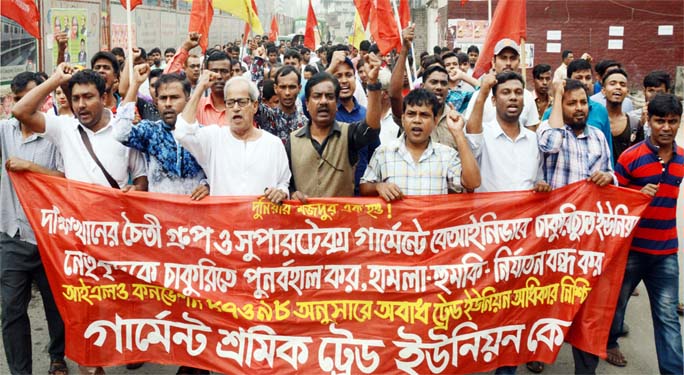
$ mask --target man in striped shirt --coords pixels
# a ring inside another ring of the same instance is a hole
[[[617,340],[629,297],[636,286],[643,280],[651,303],[656,349],[660,374],[684,374],[681,325],[676,312],[678,293],[678,281],[679,275],[677,258],[678,240],[676,225],[676,209],[679,186],[684,176],[684,149],[676,145],[674,140],[682,117],[682,105],[673,94],[658,94],[648,105],[648,122],[651,127],[651,134],[647,139],[631,147],[620,156],[616,165],[616,174],[620,185],[632,189],[638,190],[653,197],[651,204],[643,214],[634,234],[608,343],[608,359],[611,364],[624,367],[627,363],[619,349]]]

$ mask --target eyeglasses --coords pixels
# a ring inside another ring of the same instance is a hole
[[[225,103],[228,108],[233,108],[237,102],[238,106],[238,107],[243,108],[247,106],[247,105],[251,103],[251,99],[249,98],[239,98],[235,99],[229,99],[225,100]]]

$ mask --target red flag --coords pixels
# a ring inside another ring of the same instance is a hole
[[[250,25],[247,21],[245,24],[243,38],[243,45],[245,45],[246,44],[251,30]],[[255,0],[251,0],[251,4],[253,9],[254,9],[255,14],[259,15],[258,14],[258,9]]]
[[[370,24],[371,34],[376,42],[380,50],[380,53],[384,55],[390,52],[393,48],[401,49],[401,39],[398,27],[397,27],[393,10],[389,0],[379,0],[371,7],[370,16]]]
[[[279,33],[278,25],[276,15],[272,16],[271,24],[270,28],[269,39],[274,41],[277,40]]]
[[[372,6],[372,0],[354,0],[355,6],[357,9],[361,20],[363,25],[364,31],[368,25],[370,18],[370,13]]]
[[[304,45],[311,50],[315,50],[317,46],[316,35],[315,27],[316,29],[318,22],[312,6],[311,0],[309,0],[309,4],[308,9],[306,23],[304,39]]]
[[[465,3],[469,0],[461,0],[460,5],[461,3],[461,6],[465,5]]]
[[[492,65],[492,60],[496,43],[502,39],[509,38],[520,44],[521,39],[526,37],[526,0],[501,0],[497,5],[482,49],[473,72],[473,77],[478,78],[490,70]]]
[[[131,10],[135,9],[138,5],[142,5],[143,1],[144,0],[130,0],[130,4]],[[123,7],[125,10],[127,7],[127,0],[120,0]]]
[[[206,52],[208,45],[208,40],[209,30],[213,17],[214,12],[211,0],[194,0],[192,3],[188,32],[196,32],[202,35],[199,44],[203,52]]]
[[[39,23],[40,21],[40,15],[34,0],[2,0],[0,4],[0,14],[16,22],[30,34],[36,38],[41,39],[41,35]]]
[[[399,5],[398,11],[402,30],[406,28],[408,25],[411,19],[410,14],[410,8],[409,1],[407,0],[400,0]]]

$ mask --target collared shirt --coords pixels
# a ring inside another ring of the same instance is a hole
[[[351,165],[355,165],[359,158],[359,150],[374,142],[379,142],[379,136],[380,130],[371,128],[364,121],[360,122],[349,123],[348,138],[348,156]],[[319,155],[322,155],[330,137],[341,136],[341,127],[335,120],[328,135],[321,144],[311,136],[310,123],[302,128],[305,129],[295,136],[309,138],[312,145]],[[291,150],[291,146],[289,142],[284,146],[289,160],[290,160]]]
[[[554,72],[552,82],[559,82],[567,78],[567,66],[565,63],[561,63],[561,64]]]
[[[532,96],[533,96],[539,117],[542,118],[546,109],[550,107],[551,106],[553,101],[553,97],[547,93],[546,101],[544,102],[542,98],[537,94],[536,90],[531,90]]]
[[[621,154],[616,165],[616,174],[620,185],[635,190],[639,190],[647,184],[658,184],[658,189],[650,204],[643,213],[635,231],[630,250],[646,253],[660,255],[676,254],[678,250],[678,238],[676,222],[676,210],[680,184],[684,176],[684,149],[673,143],[673,157],[666,163],[658,156],[659,148],[647,139],[631,147]]]
[[[353,96],[352,99],[354,105],[351,111],[348,111],[341,101],[338,103],[337,107],[336,120],[349,123],[363,121],[366,116],[366,107],[359,104],[359,103]]]
[[[390,108],[385,115],[381,118],[381,127],[379,136],[381,145],[386,145],[391,143],[395,140],[400,137],[401,131],[400,127],[395,121],[395,119]]]
[[[45,118],[45,138],[51,141],[59,150],[63,158],[65,176],[69,179],[110,187],[109,182],[86,148],[78,130],[80,123],[72,117],[63,116]],[[95,133],[90,129],[82,127],[89,138],[94,152],[106,170],[116,181],[120,188],[126,185],[130,180],[146,175],[146,168],[143,156],[137,151],[123,145],[114,138],[113,131],[113,123],[117,119],[109,112],[110,122],[104,127]]]
[[[590,126],[597,128],[602,132],[609,146],[611,165],[613,165],[615,161],[614,155],[612,153],[613,145],[611,129],[607,111],[605,107],[604,107],[590,99],[588,101],[588,113],[586,123]],[[542,121],[547,120],[550,116],[552,107],[550,104],[544,113]]]
[[[182,116],[178,117],[173,135],[195,158],[205,172],[209,181],[211,195],[230,195],[234,196],[253,195],[263,195],[266,188],[276,188],[288,194],[291,174],[286,153],[283,145],[279,138],[262,130],[256,130],[261,134],[257,140],[247,142],[236,138],[232,135],[229,127],[221,127],[214,125],[200,127],[198,123],[188,124]]]
[[[355,176],[354,180],[355,184],[355,196],[360,194],[359,188],[360,180],[366,169],[370,158],[380,144],[380,140],[379,137],[365,147],[358,150],[358,164],[355,170]],[[360,104],[354,96],[352,98],[354,105],[351,111],[347,111],[346,107],[340,102],[337,107],[336,120],[338,121],[350,123],[364,121],[366,117],[366,107]]]
[[[289,114],[285,113],[280,107],[272,108],[260,102],[257,113],[255,114],[254,119],[258,127],[280,138],[283,144],[287,143],[290,133],[308,124],[309,121],[301,110],[301,106],[297,104],[295,112]],[[299,99],[297,98],[297,103],[299,103]]]
[[[592,126],[586,126],[584,132],[577,137],[570,126],[566,125],[562,128],[551,128],[548,121],[543,121],[537,131],[539,148],[544,158],[544,172],[545,180],[555,189],[579,181],[586,179],[595,172],[608,172],[613,174],[612,164],[610,160],[610,150],[602,132]]]
[[[0,175],[0,231],[12,237],[18,232],[21,240],[31,243],[36,244],[35,235],[27,219],[24,211],[17,197],[4,163],[11,157],[17,157],[54,170],[63,170],[61,155],[53,144],[38,134],[33,134],[24,139],[21,130],[19,121],[14,118],[6,120],[0,121],[0,152],[2,164]]]
[[[540,121],[534,98],[528,90],[524,90],[524,103],[522,112],[519,118],[521,125],[528,127],[538,125]],[[494,106],[490,97],[489,96],[485,102],[482,119],[483,123],[488,123],[496,120],[496,109]],[[470,100],[465,115],[466,119],[470,119],[476,100]],[[480,90],[473,93],[473,97],[478,97]]]
[[[463,190],[461,184],[461,162],[456,151],[450,147],[430,141],[426,149],[416,163],[405,144],[407,138],[403,135],[389,145],[380,146],[373,155],[360,183],[395,183],[405,195],[428,195],[447,194],[449,190],[459,192]]]
[[[607,103],[607,101],[606,96],[602,93],[604,92],[598,92],[590,97],[590,99],[597,103],[603,105],[601,106],[606,107]],[[622,105],[622,112],[625,113],[631,112],[634,108],[632,100],[628,97],[626,97],[623,101],[621,107]]]
[[[123,144],[144,153],[148,156],[148,191],[153,192],[179,194],[189,194],[199,185],[201,180],[206,177],[201,167],[190,153],[177,143],[173,136],[171,127],[160,120],[155,122],[144,120],[133,126],[133,103],[126,103],[118,109],[118,120],[114,124],[114,137]]]
[[[207,125],[214,124],[220,126],[226,126],[226,109],[219,110],[214,106],[211,93],[209,95],[200,99],[197,110],[196,116],[199,123],[203,125]]]
[[[483,124],[483,133],[466,135],[473,147],[473,153],[480,165],[481,185],[475,191],[480,192],[493,192],[531,190],[536,182],[543,180],[542,156],[539,150],[536,133],[519,125],[520,132],[516,139],[511,139],[505,133],[497,121],[492,124]]]

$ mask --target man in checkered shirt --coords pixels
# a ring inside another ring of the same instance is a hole
[[[424,89],[417,89],[412,91],[404,98],[402,120],[404,134],[393,142],[378,148],[373,155],[361,180],[360,193],[366,196],[379,196],[387,201],[397,200],[406,195],[426,195],[445,194],[452,192],[472,191],[480,185],[480,175],[478,166],[464,134],[464,120],[453,107],[448,108],[447,121],[448,128],[456,144],[456,149],[432,141],[430,136],[436,125],[436,118],[440,105],[435,95]]]

